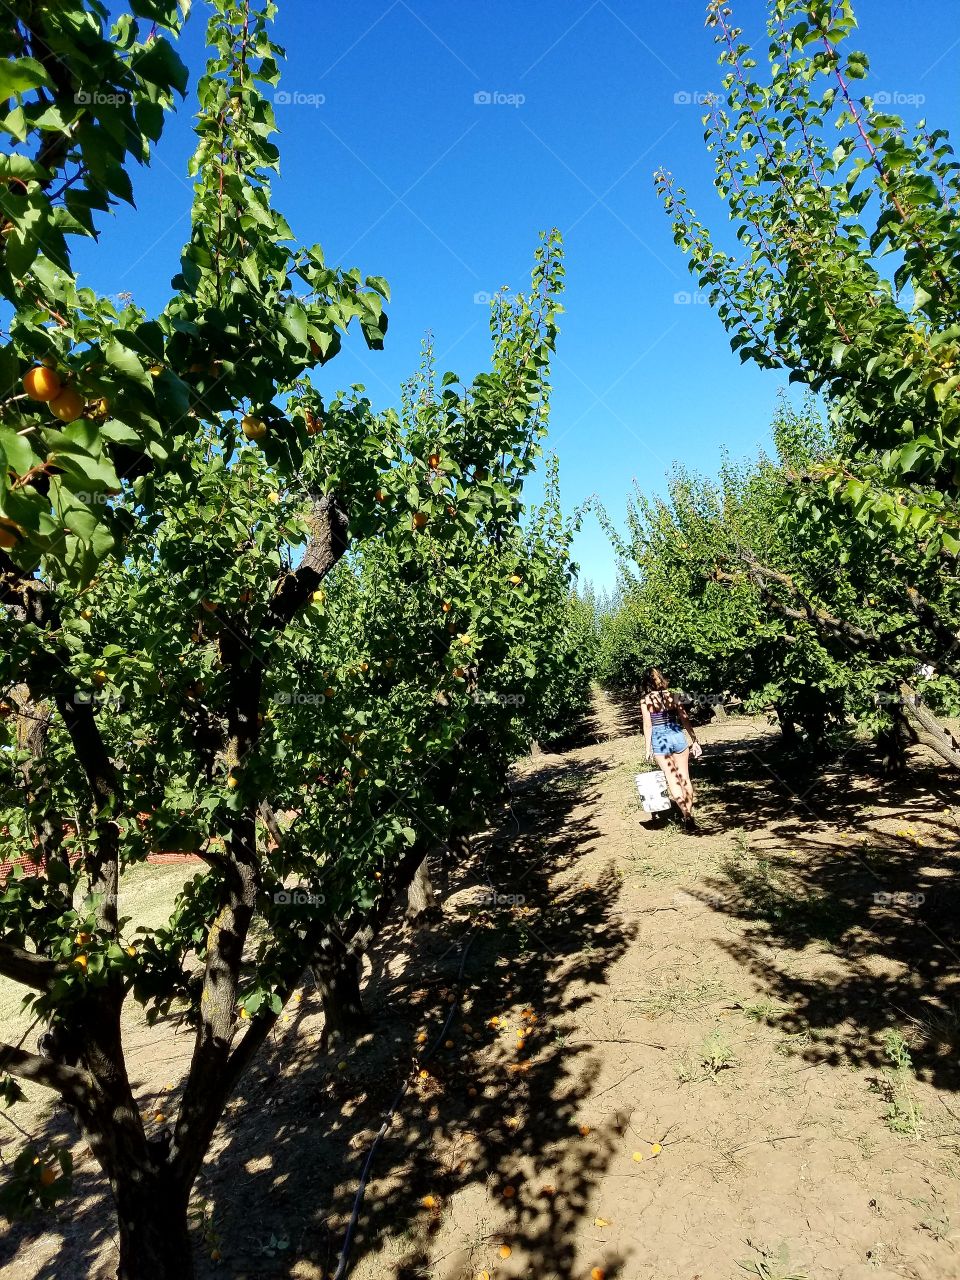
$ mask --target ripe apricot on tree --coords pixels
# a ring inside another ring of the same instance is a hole
[[[50,401],[61,394],[62,386],[60,379],[55,371],[43,365],[32,367],[23,378],[24,389],[29,397],[38,401]]]
[[[10,522],[4,521],[0,521],[0,549],[11,549],[19,542],[19,534],[18,527]]]
[[[414,513],[412,519],[413,527],[418,530],[422,530],[426,525],[428,521],[427,513],[418,511]]]
[[[84,399],[74,388],[66,387],[56,397],[50,400],[49,407],[54,416],[65,423],[70,423],[82,416],[84,408]]]
[[[250,440],[261,440],[266,434],[267,430],[267,426],[262,420],[251,415],[244,415],[241,422],[242,431],[245,437]]]

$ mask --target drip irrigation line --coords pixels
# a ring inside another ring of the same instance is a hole
[[[387,1133],[393,1118],[409,1087],[411,1077],[409,1073],[398,1090],[372,1143],[362,1170],[358,1188],[340,1252],[338,1265],[332,1280],[343,1280],[347,1273],[350,1251],[374,1157],[381,1141]],[[419,1060],[422,1063],[429,1062],[445,1039],[448,1027],[460,1004],[463,978],[467,957],[478,931],[474,930],[465,945],[456,981],[458,989],[456,998],[450,1007],[441,1029],[433,1043]]]

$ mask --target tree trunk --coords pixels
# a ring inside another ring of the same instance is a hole
[[[904,683],[900,687],[904,711],[906,715],[915,726],[919,740],[954,769],[960,769],[960,743],[925,705],[912,687]]]
[[[918,740],[917,735],[901,706],[894,706],[892,713],[890,726],[880,731],[877,736],[877,744],[881,757],[881,772],[888,776],[900,776],[905,772],[907,765],[907,749]]]
[[[355,951],[347,946],[336,932],[330,930],[320,943],[319,953],[312,966],[314,976],[321,998],[325,1019],[321,1043],[325,1049],[333,1039],[353,1039],[369,1024],[362,1000],[360,985],[361,962]]]
[[[418,867],[407,891],[407,906],[404,917],[415,927],[426,923],[429,918],[440,916],[440,910],[429,874],[428,859],[424,858]]]
[[[781,704],[775,704],[774,709],[777,715],[784,743],[787,747],[791,747],[795,746],[797,737],[796,727],[793,720],[787,713]]]
[[[115,1195],[118,1215],[120,1255],[117,1280],[194,1280],[193,1252],[189,1234],[187,1215],[189,1192],[166,1177],[164,1170],[144,1178],[142,1170],[133,1170],[119,1178]],[[138,1181],[132,1174],[139,1174]]]

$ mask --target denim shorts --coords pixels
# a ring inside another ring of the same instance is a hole
[[[653,726],[651,739],[652,753],[656,755],[669,755],[682,752],[689,747],[684,731],[678,726],[665,724]]]

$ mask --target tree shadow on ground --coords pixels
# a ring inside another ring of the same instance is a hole
[[[711,754],[705,770],[711,789],[722,788],[724,818],[742,829],[738,848],[729,855],[704,894],[715,908],[747,924],[746,931],[721,945],[752,976],[772,1002],[767,1020],[794,1039],[795,1049],[810,1061],[884,1067],[884,1034],[895,1028],[907,1035],[917,1074],[944,1091],[960,1089],[960,889],[960,848],[955,821],[943,807],[957,798],[951,779],[924,752],[915,752],[909,774],[892,782],[877,776],[877,759],[866,744],[855,742],[837,759],[816,764],[777,753],[768,756],[757,744],[730,744]],[[893,835],[876,828],[892,819],[901,824]]]
[[[613,720],[604,727],[599,741],[608,740],[626,736],[643,735],[643,724],[639,690],[623,688],[605,690],[607,703],[613,714]]]
[[[35,1243],[52,1234],[58,1241],[57,1251],[47,1263],[39,1263],[28,1273],[37,1280],[63,1280],[67,1275],[81,1277],[109,1276],[115,1274],[119,1257],[114,1220],[109,1211],[108,1191],[99,1167],[92,1155],[85,1148],[75,1160],[73,1184],[69,1197],[48,1213],[40,1212],[29,1219],[11,1224],[0,1235],[0,1274],[8,1276],[14,1263],[27,1253]],[[46,1123],[33,1129],[37,1147],[42,1150],[48,1147],[71,1147],[77,1140],[76,1129],[68,1112],[59,1102]],[[112,1266],[98,1272],[96,1266],[106,1249],[113,1256]],[[64,1251],[69,1251],[71,1262],[68,1270],[63,1263]]]
[[[608,1166],[623,1122],[617,1118],[582,1135],[580,1109],[600,1072],[600,1054],[587,1042],[570,1043],[579,1011],[625,950],[634,932],[614,914],[619,882],[611,867],[588,888],[555,889],[549,881],[591,849],[598,833],[591,815],[603,763],[545,760],[518,783],[500,826],[475,839],[473,857],[438,877],[444,917],[435,926],[413,932],[398,919],[375,941],[364,991],[372,1029],[358,1041],[320,1052],[320,997],[307,991],[257,1058],[228,1107],[196,1192],[208,1209],[193,1231],[200,1279],[232,1275],[260,1279],[332,1275],[368,1151],[387,1110],[406,1081],[406,1091],[375,1156],[352,1247],[351,1262],[378,1254],[378,1274],[406,1280],[443,1267],[452,1279],[497,1266],[501,1246],[521,1253],[535,1275],[574,1276],[575,1232],[594,1188]],[[102,1263],[114,1226],[106,1183],[87,1153],[73,1191],[55,1214],[9,1230],[0,1261],[20,1261],[37,1235],[56,1236],[56,1255],[29,1273],[39,1280],[113,1275],[117,1255]],[[433,1258],[452,1195],[466,1195],[476,1232],[455,1251]],[[67,1113],[59,1111],[44,1129],[43,1140],[75,1138]],[[133,1060],[130,1070],[139,1088],[157,1089]],[[608,1256],[602,1260],[609,1278],[619,1274],[620,1259]]]
[[[578,1109],[592,1089],[601,1063],[589,1045],[564,1043],[593,984],[602,983],[631,937],[613,915],[618,885],[612,869],[588,891],[554,891],[549,879],[588,850],[597,833],[589,810],[601,764],[547,763],[524,778],[499,829],[476,841],[474,864],[453,869],[443,890],[443,921],[413,937],[398,923],[377,940],[366,997],[374,1031],[359,1042],[323,1055],[288,1036],[231,1108],[226,1149],[206,1179],[229,1262],[259,1277],[298,1275],[306,1258],[323,1274],[333,1271],[364,1163],[377,1129],[404,1081],[410,1082],[375,1156],[353,1243],[352,1260],[379,1253],[378,1273],[407,1280],[443,1265],[450,1278],[494,1269],[502,1246],[520,1251],[535,1275],[573,1276],[575,1228],[614,1150],[616,1126],[581,1135]],[[475,1197],[475,1234],[442,1258],[433,1257],[449,1201],[455,1194]],[[296,1086],[280,1091],[279,1076],[297,1075]],[[290,1242],[270,1257],[270,1239]],[[423,1056],[439,1037],[439,1050],[427,1062]],[[235,1170],[242,1165],[248,1174],[238,1186]],[[607,1275],[616,1275],[616,1259],[607,1261]]]

